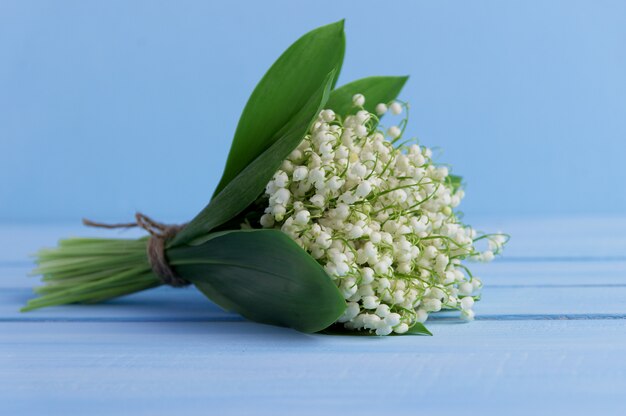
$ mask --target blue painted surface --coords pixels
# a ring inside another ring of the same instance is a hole
[[[30,295],[25,253],[57,236],[77,233],[75,228],[64,226],[0,226],[0,252],[9,253],[0,262],[0,414],[39,415],[91,414],[96,415],[243,414],[282,415],[480,414],[485,415],[623,415],[626,402],[623,394],[626,384],[626,260],[618,258],[626,246],[626,241],[619,232],[623,219],[598,217],[566,221],[501,219],[503,229],[526,230],[512,247],[514,255],[491,264],[472,267],[486,284],[474,323],[463,324],[451,315],[439,315],[426,323],[435,336],[378,338],[308,335],[285,329],[251,323],[217,308],[192,289],[157,289],[101,305],[57,307],[21,315],[16,311]],[[606,230],[614,228],[611,259],[598,250],[586,254],[584,248],[605,245]],[[540,230],[546,234],[540,243],[552,256],[537,257],[532,238]],[[32,247],[10,245],[16,234],[30,236]]]
[[[626,3],[617,1],[397,2],[390,6],[367,0],[358,3],[321,0],[304,5],[284,0],[258,2],[40,1],[0,1],[0,296],[0,415],[158,415],[321,414],[556,415],[624,415],[626,379],[626,194],[615,187],[625,180],[626,129]],[[402,98],[412,102],[410,132],[425,144],[446,149],[439,161],[451,163],[470,182],[464,208],[469,222],[487,231],[500,229],[514,235],[504,257],[494,264],[473,267],[487,284],[473,324],[460,324],[453,315],[438,315],[428,323],[435,337],[352,338],[311,335],[250,323],[211,304],[192,289],[162,288],[100,305],[57,307],[25,314],[17,312],[38,280],[27,277],[30,253],[67,235],[134,236],[138,234],[86,230],[75,225],[81,216],[122,221],[140,209],[164,221],[183,222],[204,206],[218,180],[240,111],[258,79],[287,45],[308,29],[347,17],[348,49],[341,82],[373,74],[412,74]]]
[[[139,209],[167,221],[188,221],[208,200],[220,174],[240,111],[258,79],[287,45],[310,28],[345,17],[349,45],[341,82],[373,74],[410,74],[412,78],[402,96],[413,104],[409,133],[419,136],[425,144],[446,149],[440,160],[451,163],[470,183],[463,209],[471,214],[626,213],[626,195],[614,187],[625,180],[626,126],[626,3],[622,1],[518,1],[427,2],[401,1],[382,7],[380,1],[341,2],[326,0],[305,3],[282,0],[255,2],[184,1],[180,2],[131,1],[3,0],[0,5],[0,172],[0,220],[48,221],[71,220],[85,216],[123,221]]]

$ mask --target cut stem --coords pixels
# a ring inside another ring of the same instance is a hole
[[[30,300],[22,310],[24,312],[44,307],[75,303],[95,303],[156,287],[162,284],[160,280],[152,271],[146,255],[147,239],[117,239],[74,238],[61,240],[56,248],[41,250],[37,255],[37,267],[32,273],[41,276],[45,284],[34,289],[41,296]]]

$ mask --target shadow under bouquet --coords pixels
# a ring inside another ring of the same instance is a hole
[[[188,223],[174,226],[162,224],[138,213],[135,222],[123,224],[100,224],[85,220],[86,225],[110,228],[141,226],[149,235],[139,239],[72,238],[60,241],[57,248],[41,250],[37,255],[38,268],[33,273],[43,276],[44,285],[34,288],[40,296],[29,301],[23,311],[60,304],[100,302],[167,284],[177,287],[193,284],[210,300],[253,321],[289,327],[308,333],[318,332],[386,335],[391,334],[430,334],[423,324],[431,313],[456,309],[465,320],[474,319],[473,306],[482,285],[463,262],[467,260],[489,261],[499,254],[508,237],[503,234],[480,234],[462,222],[456,210],[464,195],[461,178],[432,160],[432,150],[402,136],[408,121],[409,105],[396,99],[408,77],[386,76],[369,77],[335,88],[346,48],[343,20],[308,32],[285,51],[259,82],[242,113],[221,179],[208,205]],[[388,112],[402,121],[383,130],[380,120]],[[480,239],[486,242],[483,250],[476,249]]]

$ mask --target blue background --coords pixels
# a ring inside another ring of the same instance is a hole
[[[418,136],[422,143],[445,149],[439,160],[451,164],[469,183],[463,208],[468,214],[510,215],[617,214],[626,212],[626,163],[626,1],[472,1],[405,2],[269,1],[257,2],[133,1],[0,1],[0,221],[69,221],[85,216],[106,220],[128,220],[136,209],[170,222],[189,219],[206,204],[220,175],[240,112],[259,78],[285,48],[308,30],[345,17],[348,47],[340,84],[368,75],[408,74],[412,75],[402,97],[413,105],[409,133]]]

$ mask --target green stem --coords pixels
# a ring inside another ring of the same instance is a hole
[[[146,254],[147,239],[143,238],[135,240],[119,239],[74,238],[60,241],[56,248],[41,250],[37,255],[36,261],[38,265],[33,274],[41,275],[44,285],[34,289],[41,296],[28,301],[22,312],[44,307],[74,303],[95,303],[145,290],[161,285],[160,281],[152,272]]]

